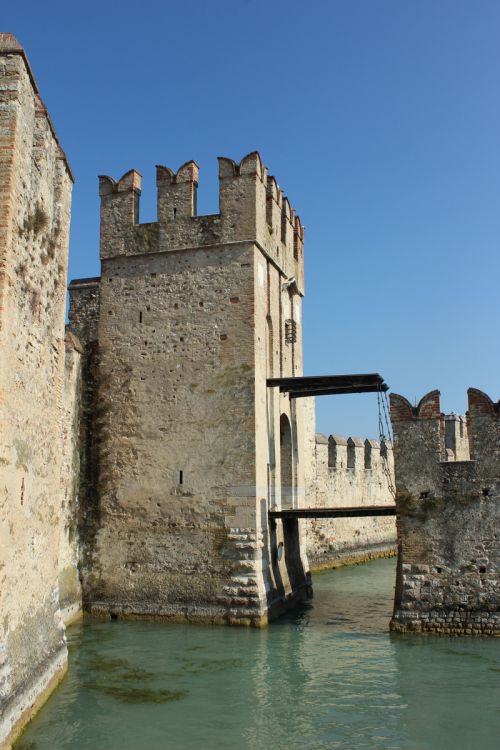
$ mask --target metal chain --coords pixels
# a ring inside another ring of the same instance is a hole
[[[394,485],[392,473],[390,469],[387,446],[388,440],[393,447],[392,433],[389,416],[389,406],[386,394],[379,389],[377,391],[379,434],[380,444],[385,443],[386,447],[383,457],[383,466],[390,492],[394,499],[396,495],[396,489]],[[384,432],[384,426],[387,432]]]
[[[393,442],[392,429],[389,413],[390,408],[386,392],[383,392],[382,397],[382,404],[385,423],[387,430],[387,434],[392,446]]]

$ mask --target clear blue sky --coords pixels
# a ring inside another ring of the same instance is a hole
[[[413,399],[438,386],[444,411],[464,411],[468,385],[484,389],[495,401],[500,395],[499,299],[500,293],[500,4],[497,0],[206,0],[148,2],[36,2],[26,1],[2,6],[1,30],[13,32],[25,47],[75,175],[70,264],[70,277],[98,275],[98,173],[118,177],[133,166],[143,172],[142,221],[155,220],[154,164],[162,163],[174,168],[193,157],[200,166],[199,212],[217,212],[217,155],[239,158],[257,148],[306,226],[306,295],[304,309],[304,350],[306,375],[380,371],[393,390]],[[365,395],[318,399],[318,429],[326,433],[377,435],[376,398]]]

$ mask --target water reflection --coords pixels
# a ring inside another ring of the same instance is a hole
[[[288,615],[262,631],[233,628],[164,625],[152,623],[93,622],[75,626],[69,632],[71,663],[69,676],[25,734],[15,750],[100,749],[194,750],[200,748],[256,750],[267,746],[272,748],[402,750],[462,750],[495,748],[500,728],[497,701],[499,643],[487,640],[392,637],[388,634],[395,576],[394,560],[384,560],[318,575],[314,578],[315,598],[296,613]]]
[[[406,703],[405,722],[416,748],[440,748],[452,750],[456,748],[497,748],[500,734],[499,710],[500,706],[499,673],[499,651],[498,644],[489,639],[475,638],[470,639],[417,636],[412,638],[402,638],[394,635],[398,690]]]

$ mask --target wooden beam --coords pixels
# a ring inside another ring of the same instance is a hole
[[[267,387],[279,387],[281,393],[288,392],[291,398],[306,397],[316,395],[339,395],[353,393],[388,391],[388,386],[377,372],[367,374],[336,375],[326,376],[303,376],[267,379]]]
[[[353,518],[364,517],[387,516],[392,516],[396,515],[396,505],[381,505],[379,506],[360,506],[325,508],[306,508],[292,509],[270,510],[268,515],[272,519],[277,519],[326,518]]]

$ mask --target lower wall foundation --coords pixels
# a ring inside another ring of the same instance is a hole
[[[310,555],[309,558],[312,572],[317,572],[332,569],[349,565],[355,565],[377,559],[395,557],[397,554],[397,545],[393,543],[379,545],[348,549],[341,552],[335,552],[330,555],[326,554],[316,558]]]
[[[67,650],[65,646],[38,668],[29,684],[24,686],[13,694],[7,704],[2,707],[2,716],[0,720],[0,750],[10,750],[12,744],[40,709],[63,678],[67,670]]]
[[[390,631],[404,633],[417,633],[452,636],[469,635],[500,637],[500,626],[498,614],[487,612],[478,612],[474,613],[462,612],[452,613],[440,611],[426,613],[423,617],[422,613],[409,613],[403,618],[399,615],[390,621]]]

